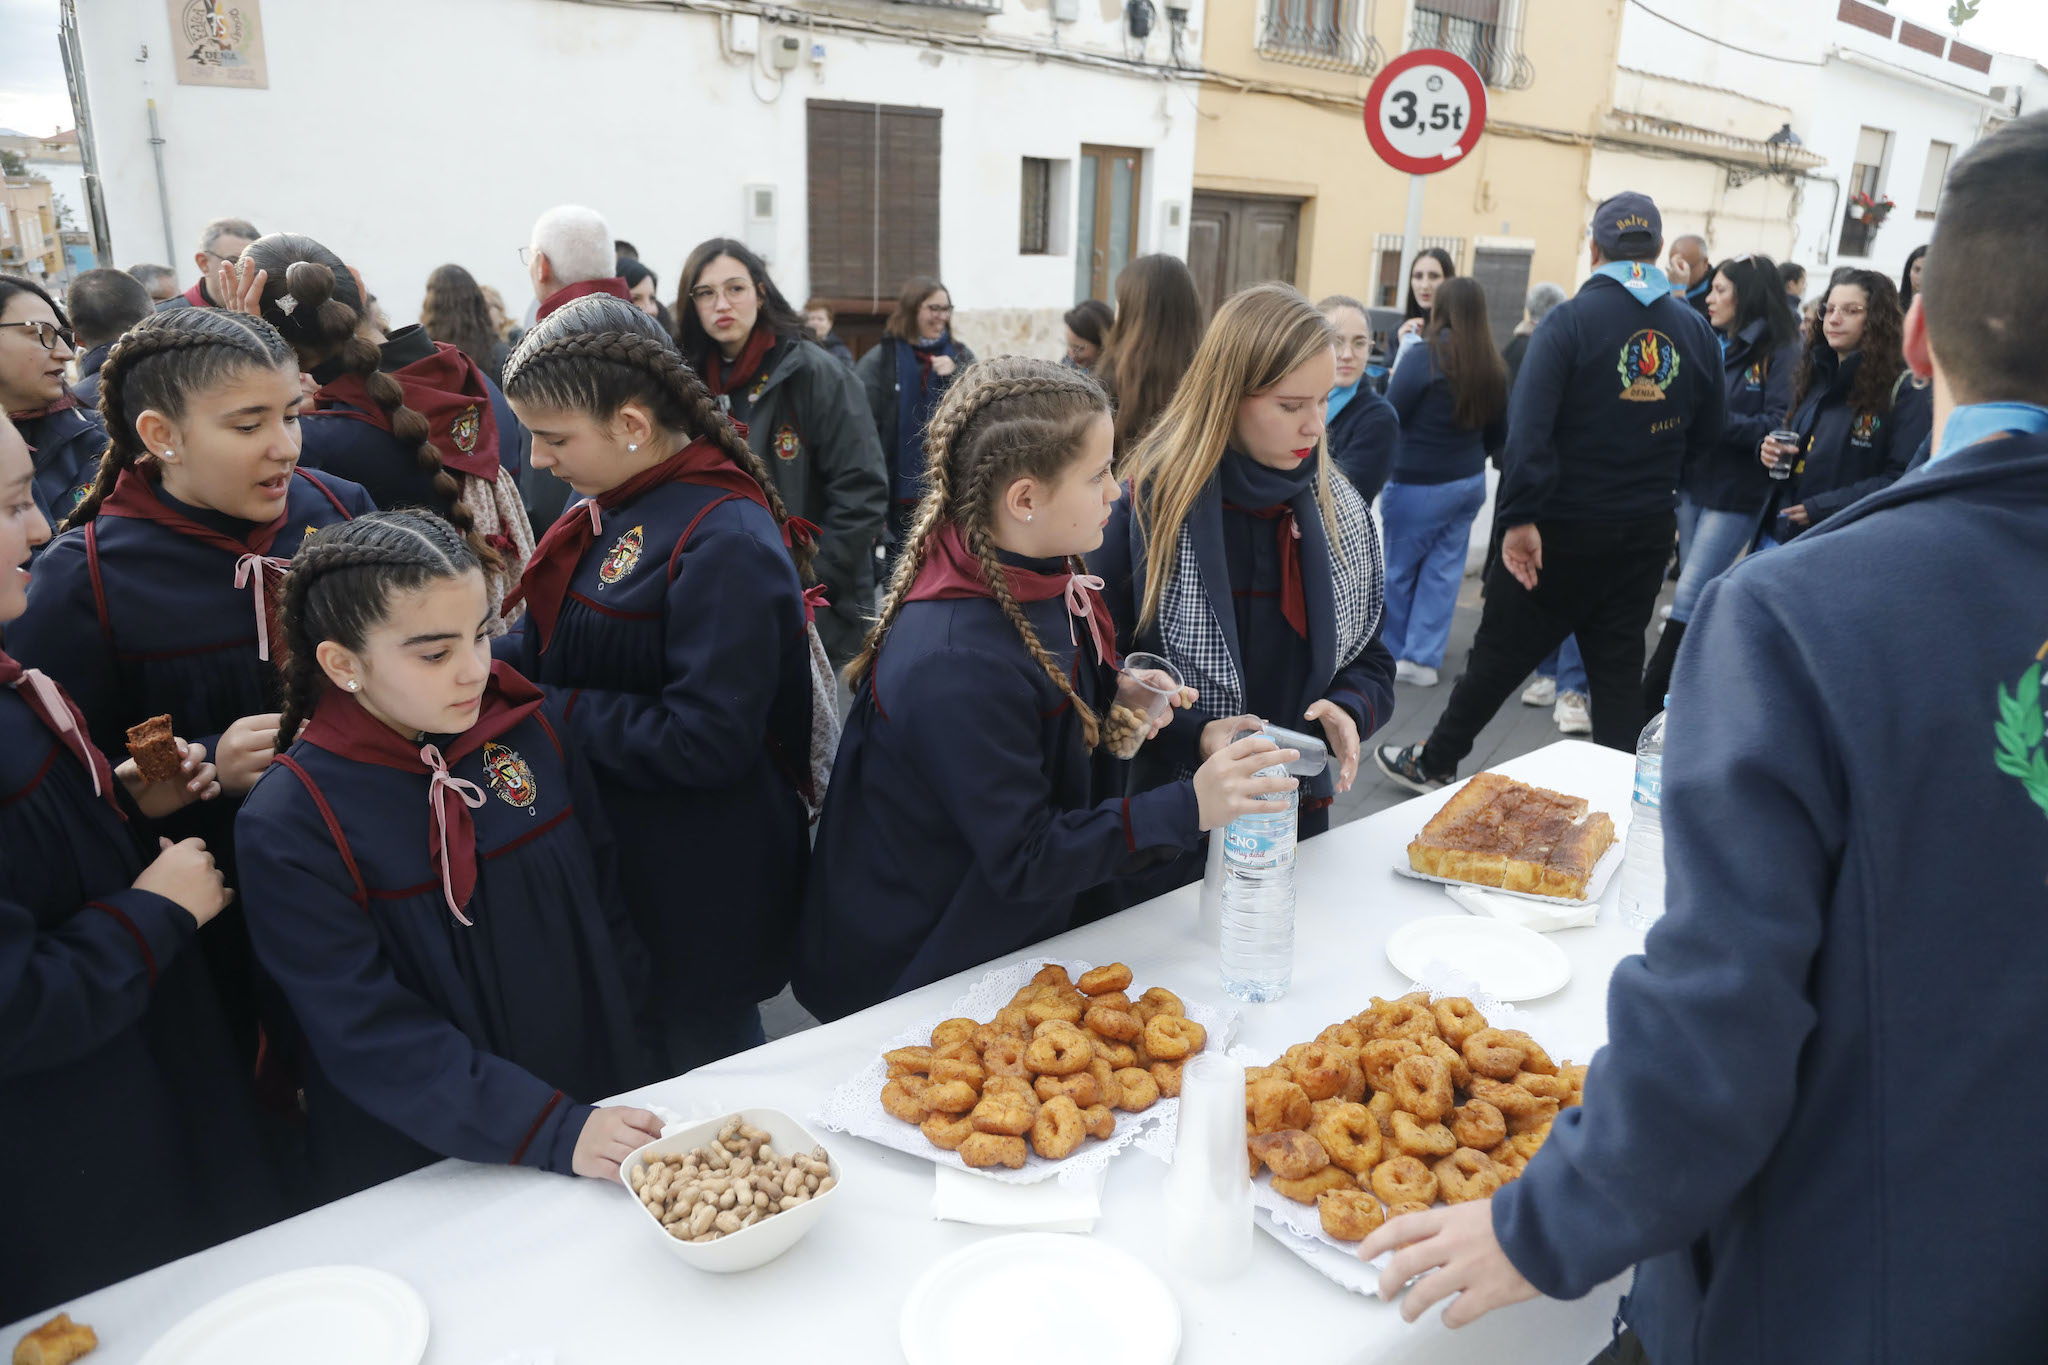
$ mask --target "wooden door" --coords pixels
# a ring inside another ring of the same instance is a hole
[[[1232,294],[1250,285],[1268,282],[1295,283],[1301,201],[1283,198],[1196,192],[1191,211],[1188,262],[1206,311],[1212,316],[1215,308]]]
[[[1078,206],[1075,297],[1111,301],[1117,275],[1138,253],[1140,211],[1142,202],[1142,149],[1082,145],[1077,187]]]

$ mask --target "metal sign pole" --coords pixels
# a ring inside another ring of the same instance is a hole
[[[1410,178],[1403,245],[1393,307],[1405,313],[1410,292],[1409,280],[1420,249],[1420,238],[1426,176],[1413,173]]]

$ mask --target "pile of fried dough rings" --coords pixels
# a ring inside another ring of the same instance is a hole
[[[1179,1096],[1182,1063],[1206,1047],[1206,1033],[1172,992],[1155,986],[1133,1000],[1131,968],[1116,962],[1086,971],[1076,983],[1060,965],[1047,965],[987,1024],[967,1017],[948,1020],[934,1028],[929,1045],[899,1048],[884,1054],[888,1070],[880,1101],[890,1115],[918,1126],[932,1145],[955,1152],[967,1166],[1023,1168],[1029,1151],[1046,1160],[1064,1160],[1090,1138],[1108,1139],[1115,1130],[1115,1111],[1142,1112],[1162,1098]]]
[[[1488,1196],[1519,1174],[1544,1141],[1558,1112],[1581,1101],[1586,1067],[1552,1060],[1527,1033],[1493,1028],[1468,998],[1436,999],[1418,991],[1390,1002],[1376,997],[1364,1012],[1324,1030],[1313,1042],[1293,1046],[1271,1065],[1246,1070],[1246,1119],[1251,1171],[1270,1170],[1272,1189],[1289,1199],[1316,1204],[1324,1232],[1341,1241],[1363,1240],[1388,1217]]]

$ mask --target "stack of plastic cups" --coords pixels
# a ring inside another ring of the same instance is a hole
[[[1165,1219],[1169,1257],[1178,1271],[1199,1279],[1220,1280],[1240,1274],[1249,1264],[1253,1231],[1253,1202],[1244,1143],[1244,1066],[1224,1056],[1205,1052],[1190,1059],[1184,1066],[1174,1158],[1165,1183]]]

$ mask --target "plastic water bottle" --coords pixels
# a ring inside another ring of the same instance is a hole
[[[1661,712],[1646,725],[1636,749],[1637,763],[1621,878],[1620,905],[1630,926],[1645,931],[1665,913],[1665,879],[1661,822],[1662,764],[1667,712]]]
[[[1290,989],[1294,951],[1295,871],[1299,793],[1298,789],[1259,797],[1271,810],[1237,817],[1223,831],[1220,959],[1222,986],[1232,996],[1253,1003],[1280,999]],[[1275,764],[1256,773],[1261,779],[1287,776],[1286,766]]]

